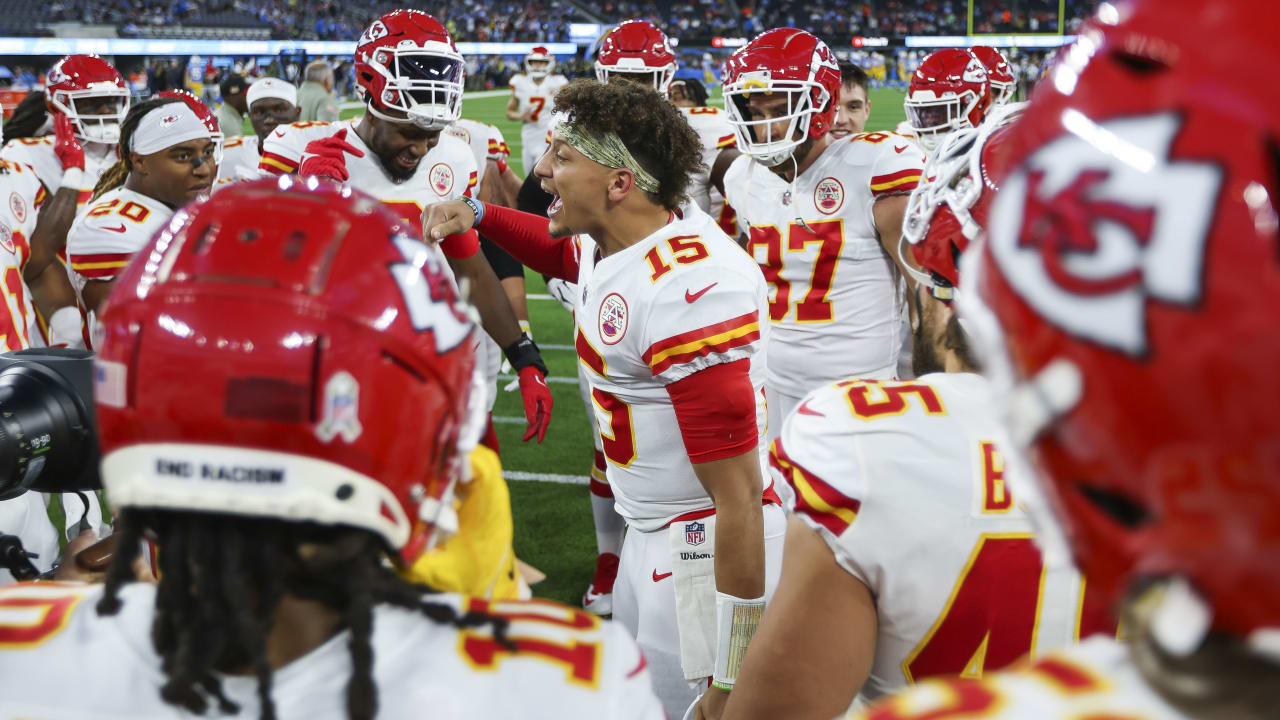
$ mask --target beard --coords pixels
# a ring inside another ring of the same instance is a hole
[[[912,370],[917,377],[931,373],[946,372],[945,352],[953,352],[963,371],[976,371],[978,366],[964,330],[960,324],[958,316],[954,313],[949,314],[944,327],[940,331],[934,327],[927,314],[921,313],[917,328],[913,336],[912,361]]]

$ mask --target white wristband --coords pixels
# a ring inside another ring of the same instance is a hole
[[[78,308],[74,306],[65,306],[55,311],[49,319],[48,328],[50,345],[55,346],[65,345],[66,347],[83,349],[85,347],[82,332],[82,317]]]
[[[64,169],[59,189],[66,188],[74,189],[78,191],[82,189],[84,170],[77,168]]]
[[[734,685],[749,643],[758,626],[765,607],[765,598],[744,599],[718,592],[716,596],[716,654],[712,686],[729,691]]]

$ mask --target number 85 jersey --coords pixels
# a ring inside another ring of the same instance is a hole
[[[1031,522],[1007,488],[1004,462],[996,444],[1003,436],[993,413],[986,379],[972,373],[938,373],[907,382],[848,380],[825,386],[807,396],[788,419],[770,453],[771,473],[795,488],[795,515],[823,538],[841,568],[862,583],[876,600],[877,628],[873,665],[860,693],[869,700],[932,676],[979,677],[1029,655],[1066,646],[1091,633],[1117,630],[1100,603],[1085,597],[1080,575],[1065,561],[1046,561],[1035,542]]]
[[[858,134],[832,143],[811,166],[798,176],[794,186],[747,156],[738,157],[724,178],[726,202],[736,210],[740,230],[749,237],[748,249],[772,287],[768,310],[774,334],[769,345],[769,388],[797,398],[820,385],[850,376],[889,379],[896,375],[897,356],[901,346],[903,299],[897,267],[880,245],[872,213],[873,204],[881,197],[911,192],[919,180],[925,159],[915,145],[899,135],[881,132]]]

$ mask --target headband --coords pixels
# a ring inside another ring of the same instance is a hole
[[[297,105],[297,90],[292,83],[276,78],[265,77],[256,81],[250,85],[246,94],[247,107],[261,99],[273,98],[282,100],[292,105]]]
[[[636,185],[644,191],[655,194],[659,192],[660,183],[639,164],[616,133],[610,132],[600,135],[580,127],[567,121],[562,121],[556,126],[555,133],[558,137],[595,162],[609,168],[629,170],[634,175]]]
[[[130,140],[129,151],[144,155],[152,154],[181,143],[196,139],[213,139],[211,131],[192,109],[183,102],[171,102],[155,108],[142,117]]]

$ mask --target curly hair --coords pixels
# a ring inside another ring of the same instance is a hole
[[[44,125],[48,119],[45,92],[36,90],[29,93],[19,103],[15,108],[10,118],[3,126],[3,142],[7,143],[14,139],[18,139],[36,137],[38,132]]]
[[[347,685],[347,715],[353,720],[373,720],[378,710],[378,692],[373,675],[373,612],[376,605],[385,604],[419,612],[435,621],[461,628],[491,625],[496,640],[511,651],[516,647],[506,636],[507,620],[476,611],[460,614],[451,606],[431,600],[432,589],[403,580],[386,564],[387,546],[370,531],[269,519],[205,513],[126,508],[119,514],[116,528],[119,538],[97,610],[100,615],[115,615],[122,606],[119,589],[131,580],[143,537],[156,538],[159,584],[156,594],[151,643],[161,658],[166,680],[159,693],[166,702],[203,716],[213,701],[222,714],[237,714],[240,708],[224,695],[215,670],[224,673],[251,670],[257,677],[262,720],[272,720],[277,716],[271,694],[273,671],[267,657],[267,642],[279,603],[285,595],[313,600],[338,612],[350,634],[349,644],[353,669]]]
[[[659,191],[649,196],[669,210],[675,210],[687,201],[686,192],[692,176],[705,167],[701,160],[702,148],[698,136],[678,109],[651,88],[632,82],[618,82],[602,84],[590,79],[580,79],[569,83],[558,92],[555,99],[555,112],[568,114],[574,124],[597,134],[616,133],[631,154],[659,183]]]

